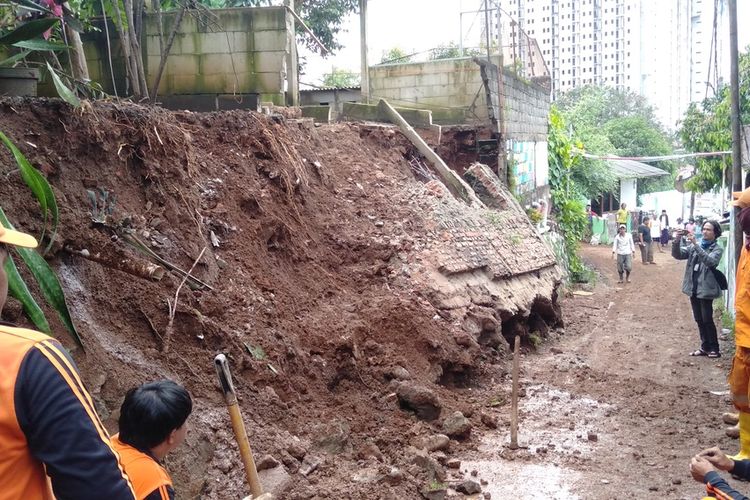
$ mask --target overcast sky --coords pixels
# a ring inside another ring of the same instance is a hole
[[[460,33],[460,15],[462,11],[477,10],[484,0],[368,0],[368,55],[370,64],[379,63],[384,52],[397,46],[408,53],[424,51],[451,42],[459,43]],[[339,37],[339,41],[344,47],[334,57],[322,58],[301,48],[300,55],[307,56],[306,74],[300,78],[301,82],[320,84],[323,74],[330,73],[333,66],[356,72],[360,72],[359,16],[355,15],[348,18],[343,29],[348,31]],[[477,21],[472,24],[476,17],[476,12],[463,15],[466,45],[478,45],[481,27]]]
[[[458,43],[462,30],[465,46],[478,46],[484,16],[473,12],[460,15],[461,12],[476,11],[483,5],[483,0],[368,0],[368,29],[368,56],[370,65],[379,63],[384,52],[397,46],[408,53],[421,52],[451,42]],[[339,41],[344,47],[334,56],[322,58],[300,47],[300,56],[307,56],[306,74],[301,76],[300,82],[320,85],[324,73],[330,73],[332,67],[360,72],[359,17],[354,15],[348,17],[344,25],[346,32],[339,35]],[[750,0],[738,0],[739,36],[740,51],[750,43]]]

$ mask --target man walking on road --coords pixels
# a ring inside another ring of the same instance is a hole
[[[649,220],[650,220],[648,216],[644,216],[642,223],[638,226],[639,242],[643,264],[655,264],[654,260],[653,251],[651,231],[648,224]]]
[[[618,233],[614,239],[612,251],[617,260],[617,269],[619,277],[618,283],[623,283],[623,275],[625,272],[626,282],[630,283],[630,276],[632,269],[632,263],[635,256],[635,246],[631,234],[626,232],[626,226],[623,224],[618,227]]]
[[[618,225],[624,224],[627,227],[628,212],[626,208],[627,207],[626,203],[622,203],[620,209],[617,211],[616,216],[616,221]]]

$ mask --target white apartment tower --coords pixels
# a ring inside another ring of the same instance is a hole
[[[725,4],[727,0],[494,0],[501,12],[500,30],[504,33],[503,39],[508,40],[508,33],[517,33],[518,27],[537,42],[551,75],[553,101],[561,92],[589,84],[611,86],[634,91],[646,97],[657,110],[657,115],[665,126],[673,129],[691,101],[699,101],[712,93],[718,80],[728,72],[728,23]],[[514,50],[521,58],[524,54],[524,43],[512,43],[510,48],[506,41],[505,53],[508,57]],[[521,37],[510,36],[511,40],[522,41]],[[517,27],[512,25],[511,19],[517,21]]]

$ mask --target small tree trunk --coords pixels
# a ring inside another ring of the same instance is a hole
[[[116,19],[112,20],[117,30],[126,63],[126,69],[127,81],[130,85],[130,89],[126,88],[124,93],[128,94],[128,90],[132,90],[133,94],[138,94],[137,71],[132,58],[130,49],[129,36],[126,32],[126,30],[122,23],[122,14],[119,5],[119,0],[112,0],[113,7]]]
[[[133,85],[134,89],[134,93],[137,98],[148,98],[148,91],[145,80],[145,76],[139,42],[137,38],[135,27],[135,16],[140,14],[134,12],[133,0],[123,0],[128,25],[127,34],[130,47],[131,58],[133,62],[134,78]]]
[[[151,92],[151,97],[152,101],[156,99],[158,93],[158,89],[166,64],[172,46],[177,32],[179,29],[186,10],[184,3],[177,15],[168,39],[166,45],[161,47],[161,54],[160,63],[153,84]],[[160,36],[161,34],[161,10],[158,11],[160,30]]]
[[[82,43],[79,33],[66,24],[65,29],[70,47],[71,47],[69,54],[70,55],[72,72],[74,79],[84,82],[90,80],[89,74]]]

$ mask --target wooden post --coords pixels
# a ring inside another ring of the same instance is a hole
[[[514,342],[514,353],[512,371],[512,398],[510,440],[510,449],[519,449],[518,440],[518,417],[519,375],[519,362],[520,336],[516,335]]]

